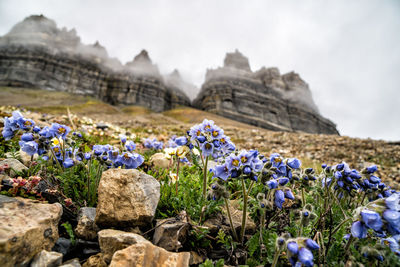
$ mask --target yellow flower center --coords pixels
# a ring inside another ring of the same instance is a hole
[[[210,125],[206,125],[204,129],[207,130],[211,128],[211,126]]]
[[[212,146],[208,143],[206,144],[205,145],[206,150],[207,149],[211,149]]]
[[[32,125],[33,124],[29,121],[25,121],[24,123],[25,127],[26,125],[27,127]]]
[[[226,140],[223,138],[221,138],[220,141],[222,144],[225,144]]]
[[[201,131],[199,129],[196,134],[198,137],[201,133]]]
[[[129,158],[129,155],[128,154],[124,154],[124,158],[127,159]]]
[[[248,157],[242,156],[241,159],[242,162],[245,163],[246,163],[248,159],[246,158]]]
[[[59,147],[54,147],[53,149],[55,153],[59,153],[60,151]]]
[[[239,165],[239,160],[235,159],[232,161],[232,165],[237,166]]]
[[[214,137],[218,136],[219,132],[217,131],[213,131],[212,133],[213,137]]]
[[[59,135],[60,134],[64,134],[66,131],[66,129],[62,127],[61,126],[58,130]]]

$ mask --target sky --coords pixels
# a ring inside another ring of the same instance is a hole
[[[82,1],[76,0],[61,1],[57,0],[0,0],[0,36],[6,34],[16,23],[33,14],[42,14],[56,21],[58,27],[75,28],[83,43],[90,44],[98,40],[107,50],[110,56],[118,58],[122,63],[129,61],[143,49],[147,50],[153,62],[157,64],[163,74],[171,73],[176,67],[186,80],[200,87],[204,80],[206,69],[222,66],[225,54],[237,49],[249,58],[251,69],[255,71],[263,67],[279,67],[281,74],[296,71],[308,84],[321,114],[336,123],[340,134],[354,137],[400,141],[400,0],[315,0],[269,1],[203,0],[199,1],[181,0],[114,1],[91,0]]]

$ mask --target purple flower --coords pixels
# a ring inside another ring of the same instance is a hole
[[[276,206],[280,209],[282,209],[282,205],[285,201],[285,197],[283,191],[281,190],[277,190],[275,193],[275,201],[274,201]]]
[[[307,239],[305,242],[306,245],[308,249],[313,250],[318,250],[320,248],[318,244],[318,242],[317,244],[314,240],[310,239]]]
[[[129,152],[131,152],[135,150],[136,148],[136,144],[132,141],[130,140],[126,142],[125,147]]]
[[[183,137],[179,137],[175,139],[175,143],[179,146],[182,146],[187,144],[188,140],[185,136],[181,136]]]
[[[367,229],[363,223],[359,221],[357,221],[353,223],[351,229],[351,234],[354,236],[352,237],[361,238],[365,238],[367,235]]]
[[[267,182],[267,186],[271,189],[276,189],[278,187],[278,183],[277,180],[273,179],[268,181]]]
[[[296,158],[290,158],[289,160],[288,158],[287,165],[293,169],[297,169],[300,168],[301,165],[301,161]]]
[[[293,241],[289,242],[288,241],[287,247],[288,251],[293,254],[296,255],[298,253],[299,249],[297,242]]]
[[[379,214],[376,212],[365,209],[362,212],[361,210],[361,215],[362,219],[366,226],[374,230],[374,231],[378,231],[382,228],[383,224],[383,223]]]
[[[306,266],[308,267],[312,267],[313,265],[313,255],[311,251],[309,249],[305,248],[300,248],[298,255],[299,260]]]
[[[293,200],[294,198],[295,200],[295,198],[291,190],[290,189],[286,189],[285,192],[285,198]]]
[[[399,204],[400,199],[400,195],[398,193],[394,193],[385,199],[386,206],[390,209],[393,210],[400,211],[400,202]]]
[[[400,226],[400,213],[399,211],[387,209],[387,210],[384,211],[382,216],[388,223],[394,226]]]
[[[230,175],[230,171],[227,165],[225,164],[221,165],[217,165],[212,171],[214,173],[214,177],[216,177],[220,178],[225,181],[227,180]]]
[[[287,184],[289,181],[289,179],[287,178],[280,178],[278,179],[279,185],[283,186]]]
[[[92,155],[90,152],[86,152],[84,155],[84,158],[87,160],[91,159]]]
[[[24,133],[23,135],[22,133],[21,140],[25,142],[33,141],[34,137],[33,139],[33,134],[31,133]]]
[[[213,148],[214,148],[213,144],[208,142],[204,142],[201,146],[202,153],[205,157],[209,156],[213,154]]]
[[[38,152],[38,145],[35,141],[23,142],[25,141],[20,141],[19,144],[21,148],[21,150],[25,152],[31,156]]]
[[[50,139],[54,137],[55,136],[53,132],[49,130],[51,129],[47,126],[45,126],[41,131],[40,129],[39,135],[44,137],[48,139]]]
[[[376,165],[373,165],[366,168],[367,173],[371,174],[377,171],[377,169],[378,169]]]
[[[372,175],[371,175],[369,179],[371,183],[376,184],[381,182],[381,179],[379,177]]]
[[[50,131],[53,135],[54,136],[64,139],[68,134],[70,132],[70,128],[68,126],[59,124],[57,123],[53,123],[50,128]]]
[[[69,168],[73,166],[74,166],[74,161],[70,158],[68,158],[63,161],[63,165],[65,168]]]

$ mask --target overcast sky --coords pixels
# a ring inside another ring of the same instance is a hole
[[[237,1],[231,0],[171,1],[128,1],[70,0],[66,1],[46,0],[27,1],[9,0],[0,0],[0,35],[6,34],[13,25],[32,14],[42,14],[56,21],[59,27],[75,28],[83,43],[93,43],[97,40],[106,48],[110,56],[119,58],[122,63],[129,61],[144,48],[149,52],[151,58],[159,67],[162,73],[166,74],[177,68],[186,80],[200,86],[204,80],[206,69],[222,66],[225,53],[237,49],[248,57],[253,71],[263,66],[269,67],[276,66],[283,73],[295,71],[309,84],[315,101],[322,115],[335,122],[341,134],[356,137],[392,140],[400,140],[400,1],[368,0],[294,1]]]

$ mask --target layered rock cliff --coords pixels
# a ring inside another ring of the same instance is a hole
[[[145,106],[157,112],[166,110],[179,105],[190,105],[190,100],[178,85],[170,86],[165,82],[164,77],[160,74],[156,65],[152,64],[147,52],[144,50],[126,65],[122,65],[117,59],[109,57],[106,50],[97,42],[93,45],[83,45],[75,30],[58,29],[55,22],[43,16],[30,16],[23,21],[15,25],[8,34],[0,38],[0,85],[19,86],[26,86],[44,89],[70,92],[94,96],[113,104],[135,104]]]
[[[199,94],[193,103],[195,107],[211,112],[239,121],[272,130],[289,131],[302,131],[311,133],[338,134],[335,124],[320,115],[311,95],[308,85],[301,79],[299,75],[293,72],[281,75],[277,68],[262,68],[256,72],[252,72],[247,58],[243,56],[240,52],[236,51],[233,53],[228,53],[224,61],[224,66],[217,69],[207,70],[206,79]]]
[[[205,81],[197,98],[191,103],[187,93],[193,99],[198,89],[183,80],[177,70],[166,76],[161,75],[157,66],[151,60],[147,52],[143,50],[129,62],[124,65],[117,59],[109,57],[106,49],[97,42],[92,45],[83,45],[75,30],[59,29],[54,21],[41,15],[29,17],[14,26],[9,33],[0,38],[0,85],[13,86],[21,86],[68,92],[93,96],[115,105],[141,105],[159,112],[179,106],[193,106],[239,121],[273,130],[292,131],[302,131],[312,133],[338,134],[334,124],[320,115],[307,84],[294,72],[281,75],[277,68],[264,68],[252,73],[248,59],[237,51],[226,55],[223,67],[207,71]]]

